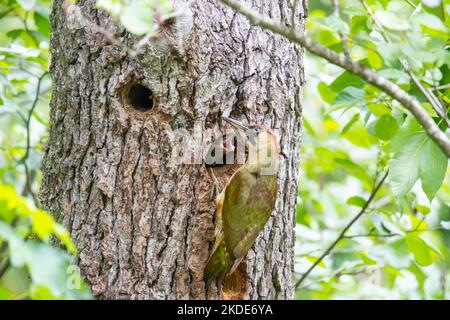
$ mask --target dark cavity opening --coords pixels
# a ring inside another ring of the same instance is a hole
[[[145,86],[141,84],[137,83],[130,84],[127,94],[126,99],[129,105],[133,108],[139,111],[150,111],[153,107],[153,95],[151,90]]]

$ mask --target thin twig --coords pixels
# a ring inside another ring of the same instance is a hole
[[[9,268],[10,266],[10,260],[11,259],[7,258],[3,265],[0,268],[0,280]]]
[[[48,73],[48,71],[45,71],[38,79],[38,81],[34,99],[33,99],[31,107],[28,113],[27,121],[26,124],[27,140],[26,151],[24,155],[21,159],[20,162],[25,162],[29,155],[30,146],[31,142],[30,141],[30,127],[32,115],[39,99],[41,85],[44,78]]]
[[[446,84],[444,85],[436,86],[431,88],[430,90],[437,91],[443,90],[450,89],[450,84]]]
[[[347,35],[345,34],[340,30],[339,29],[338,34],[341,40],[343,52],[345,57],[349,59],[351,58],[350,53],[350,52],[347,41]],[[340,20],[340,14],[339,1],[337,0],[332,0],[332,4],[335,16],[336,15]]]
[[[370,196],[360,211],[344,228],[336,239],[326,250],[314,263],[303,275],[295,284],[296,291],[300,285],[308,276],[316,266],[320,264],[323,259],[328,256],[335,247],[345,236],[345,234],[351,227],[366,211],[373,200],[386,179],[388,174],[388,170],[372,192]]]
[[[356,275],[368,272],[366,268],[360,268],[362,269],[357,269],[359,270],[344,272],[346,271],[339,271],[334,274],[333,277],[338,278],[344,275]]]
[[[401,103],[407,110],[409,110],[421,125],[426,133],[441,149],[450,158],[450,140],[440,129],[424,109],[416,98],[406,92],[397,85],[360,63],[346,57],[326,48],[304,35],[304,34],[277,22],[270,18],[261,16],[259,13],[236,0],[220,0],[225,4],[247,17],[252,24],[260,26],[284,37],[292,42],[302,45],[305,49],[318,56],[358,76],[365,81],[383,91],[394,99]]]
[[[40,207],[39,201],[37,196],[32,189],[32,184],[36,177],[36,172],[37,171],[33,170],[30,171],[26,162],[25,160],[22,165],[24,166],[25,176],[25,183],[22,192],[22,196],[26,197],[30,194],[36,207]]]
[[[35,174],[31,174],[27,164],[27,160],[29,156],[31,147],[31,134],[30,130],[32,116],[35,109],[39,100],[40,93],[41,89],[41,85],[43,80],[48,73],[46,70],[38,79],[35,95],[28,113],[27,117],[25,118],[22,113],[19,112],[19,116],[24,120],[26,128],[26,142],[25,153],[22,158],[16,162],[24,167],[25,175],[25,183],[23,191],[23,195],[31,194],[34,204],[38,207],[38,200],[36,194],[32,190],[32,181],[34,180]]]
[[[347,235],[343,236],[344,239],[365,238],[371,237],[380,238],[387,238],[399,236],[404,236],[404,234],[398,233],[381,234],[377,233],[369,233],[367,234],[363,234]],[[448,229],[442,228],[432,228],[430,229],[416,229],[404,231],[406,234],[411,233],[427,232],[438,231],[444,231]]]
[[[404,0],[405,2],[409,4],[409,5],[415,9],[416,7],[416,5],[409,0]]]
[[[29,11],[26,11],[25,14],[24,18],[22,18],[22,23],[23,21],[25,31],[27,32],[34,43],[35,46],[39,48],[39,43],[35,37],[31,32],[28,26],[27,19],[28,19],[28,15]],[[18,15],[19,17],[21,16],[19,15]]]

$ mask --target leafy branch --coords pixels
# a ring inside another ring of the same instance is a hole
[[[409,94],[394,83],[390,81],[366,66],[344,55],[340,55],[314,41],[300,32],[296,30],[294,26],[290,27],[277,22],[270,18],[262,16],[254,10],[236,0],[220,0],[226,5],[247,17],[250,22],[284,37],[290,41],[300,45],[313,54],[323,58],[331,63],[336,65],[359,77],[384,92],[404,106],[417,120],[421,125],[427,134],[440,148],[450,158],[450,139],[444,134],[415,97]]]
[[[422,85],[420,81],[408,65],[404,58],[400,58],[399,62],[404,71],[406,72],[412,81],[422,94],[427,100],[438,115],[446,123],[447,127],[450,127],[450,122],[443,107],[439,101],[434,95],[433,93],[428,90]],[[360,2],[372,20],[386,43],[393,43],[385,31],[382,25],[375,16],[373,12],[368,5],[365,0],[360,0]]]
[[[295,285],[296,291],[298,288],[315,268],[316,266],[320,264],[325,257],[327,257],[340,241],[345,238],[346,233],[356,221],[358,221],[362,215],[366,212],[369,206],[374,199],[377,193],[383,184],[387,177],[389,171],[387,171],[374,189],[366,202],[359,212],[344,228],[336,239],[317,260],[313,264],[300,278]]]

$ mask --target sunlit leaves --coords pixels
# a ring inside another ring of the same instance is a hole
[[[326,102],[331,104],[334,100],[336,98],[337,94],[334,90],[330,89],[328,85],[323,82],[320,82],[318,85],[318,90],[321,98]]]
[[[349,205],[357,206],[360,207],[364,207],[365,203],[366,203],[366,199],[363,198],[359,196],[353,196],[349,198],[346,203]]]
[[[34,15],[34,20],[38,30],[40,32],[44,35],[49,35],[51,30],[49,21],[47,17],[38,12],[35,12]]]
[[[17,195],[13,188],[0,184],[0,242],[4,244],[0,258],[0,263],[4,265],[4,259],[8,259],[12,268],[21,269],[26,268],[31,280],[26,295],[34,299],[63,299],[89,298],[90,294],[81,280],[79,288],[74,288],[67,285],[72,275],[66,271],[72,263],[72,258],[66,253],[49,245],[48,241],[52,235],[59,239],[66,247],[70,253],[75,254],[75,248],[70,239],[69,234],[61,225],[57,224],[49,214],[39,209],[35,209],[23,198]],[[7,285],[0,295],[7,295],[10,290]],[[0,276],[0,288],[6,284]],[[11,290],[18,290],[17,286],[13,285]]]
[[[298,242],[301,253],[323,252],[343,228],[365,204],[369,193],[385,171],[390,170],[387,181],[365,215],[350,229],[331,254],[323,260],[327,268],[317,268],[299,291],[301,298],[339,298],[344,297],[371,298],[449,298],[450,292],[440,290],[435,277],[449,275],[449,271],[442,266],[442,259],[450,254],[446,246],[450,218],[447,205],[450,201],[450,177],[445,178],[447,159],[404,108],[386,94],[352,74],[333,67],[322,60],[314,60],[314,64],[306,63],[310,81],[316,86],[313,91],[310,86],[305,89],[307,129],[304,134],[302,173],[300,180],[299,225]],[[423,1],[383,0],[365,0],[376,19],[370,16],[360,1],[339,0],[339,20],[330,1],[310,1],[311,19],[307,26],[309,35],[337,53],[342,54],[342,38],[338,31],[345,35],[350,56],[396,84],[419,101],[423,108],[444,131],[446,126],[403,68],[399,59],[404,59],[424,87],[434,94],[445,107],[450,103],[450,90],[446,87],[450,81],[448,44],[450,3],[446,0],[432,7]],[[324,123],[331,118],[339,123],[339,129],[335,131]],[[302,272],[302,264],[310,265],[299,259],[297,267]],[[379,280],[372,283],[374,273]]]
[[[423,215],[426,215],[430,213],[431,209],[427,206],[416,204],[415,208],[417,208],[415,209]]]
[[[383,63],[382,59],[378,53],[372,50],[368,50],[367,53],[367,58],[369,63],[371,67],[375,69],[379,69],[382,67]]]
[[[57,236],[63,243],[67,244],[67,248],[74,254],[74,247],[70,239],[67,239],[67,233],[62,226],[55,222],[53,218],[46,212],[40,209],[37,209],[30,205],[27,200],[17,195],[15,191],[12,187],[0,184],[0,220],[1,220],[7,223],[11,223],[16,219],[23,218],[28,219],[32,232],[40,239],[45,241],[49,240],[50,236]]]
[[[412,235],[406,235],[406,243],[407,247],[413,254],[418,264],[422,266],[427,266],[431,264],[436,258],[440,256],[440,253],[438,252],[419,237]]]
[[[337,107],[357,105],[363,103],[364,99],[364,90],[354,87],[346,87],[346,88],[339,92],[333,102],[333,106]]]
[[[377,142],[376,138],[371,135],[367,130],[362,120],[359,119],[352,124],[352,125],[345,133],[340,135],[355,145],[364,148],[369,148]]]
[[[375,125],[375,135],[382,140],[389,140],[394,137],[397,132],[399,128],[398,124],[395,118],[390,115],[386,114],[383,114],[377,121]]]
[[[129,31],[137,35],[142,35],[148,33],[152,30],[153,18],[150,8],[144,7],[137,1],[132,1],[129,5],[125,7],[123,12],[120,16],[120,21],[123,26]]]
[[[446,156],[430,138],[425,133],[418,123],[414,119],[409,119],[404,124],[398,134],[390,144],[388,150],[394,153],[394,157],[389,164],[390,169],[389,178],[393,193],[397,196],[403,195],[410,191],[416,181],[420,178],[424,192],[431,201],[444,180],[448,160]]]
[[[155,18],[159,18],[170,13],[173,9],[169,0],[135,0],[130,2],[123,0],[97,0],[97,6],[106,10],[109,14],[115,18],[130,32],[137,35],[151,34],[154,30],[153,22]]]
[[[32,9],[35,6],[36,0],[17,0],[17,2],[21,5],[23,9],[28,10]]]
[[[403,18],[396,12],[394,12],[386,10],[377,10],[375,14],[376,20],[377,18],[385,28],[397,31],[405,31],[410,29],[410,25],[407,20]]]
[[[4,13],[0,18],[0,27],[3,31],[0,36],[0,125],[3,129],[0,135],[0,164],[5,170],[0,170],[0,180],[12,184],[19,190],[23,190],[25,186],[25,164],[32,173],[32,178],[28,181],[33,193],[37,192],[38,184],[37,178],[40,176],[35,174],[40,169],[41,145],[46,130],[48,115],[48,105],[50,86],[49,76],[43,79],[33,113],[31,109],[35,98],[38,78],[46,72],[48,65],[48,47],[50,28],[48,15],[50,2],[45,0],[33,1],[23,1],[12,1],[0,6],[0,12]],[[26,155],[27,137],[27,125],[31,129],[29,150],[27,159],[21,159]],[[30,114],[30,121],[25,121]]]

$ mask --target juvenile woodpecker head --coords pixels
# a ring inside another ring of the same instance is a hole
[[[250,172],[260,175],[276,175],[278,168],[278,144],[276,135],[266,126],[259,124],[253,124],[247,126],[236,120],[228,117],[222,117],[225,121],[233,126],[238,131],[239,135],[248,148],[248,158],[245,165]]]

